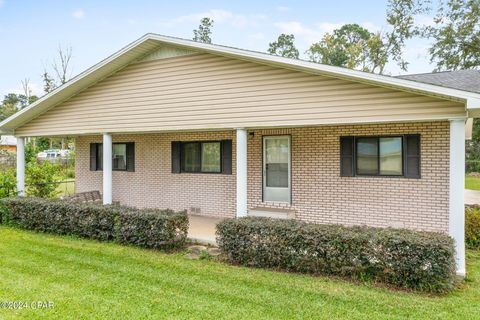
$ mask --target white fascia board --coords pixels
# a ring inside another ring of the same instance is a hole
[[[476,118],[480,117],[480,99],[478,98],[471,98],[467,100],[466,107],[468,112],[468,116],[472,118]]]

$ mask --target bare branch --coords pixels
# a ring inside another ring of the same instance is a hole
[[[63,48],[59,46],[57,51],[59,60],[55,60],[52,67],[57,77],[58,81],[61,85],[67,82],[71,75],[71,68],[70,63],[72,56],[72,47]]]
[[[29,84],[30,81],[29,78],[25,78],[24,80],[21,80],[22,88],[27,101],[29,101],[30,97],[31,97],[32,91]]]

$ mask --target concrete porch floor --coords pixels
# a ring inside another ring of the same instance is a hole
[[[190,224],[188,234],[189,239],[200,243],[216,245],[216,238],[215,234],[216,228],[215,230],[216,225],[225,218],[220,218],[204,216],[194,215],[189,215],[189,222]]]
[[[468,205],[479,205],[480,203],[480,191],[476,190],[473,190],[465,189],[464,198],[465,204]]]

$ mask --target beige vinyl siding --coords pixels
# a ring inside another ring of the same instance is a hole
[[[465,116],[464,106],[458,103],[375,86],[321,76],[208,54],[193,54],[184,56],[149,61],[133,64],[89,88],[17,129],[16,134],[21,136],[44,135],[80,134],[106,132],[141,132],[198,129],[218,129],[222,128],[300,126],[341,123],[446,119]]]

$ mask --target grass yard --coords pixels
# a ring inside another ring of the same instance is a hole
[[[468,174],[465,178],[465,188],[467,189],[476,190],[480,190],[480,177],[474,176],[468,176]]]
[[[54,301],[54,309],[38,310],[28,309],[18,310],[0,309],[0,319],[158,319],[162,318],[203,319],[245,318],[254,319],[480,319],[480,252],[468,251],[469,278],[462,288],[445,296],[437,297],[404,292],[398,292],[321,277],[281,273],[226,265],[218,262],[202,260],[193,261],[185,259],[182,254],[169,254],[106,243],[28,232],[0,226],[0,301]]]

